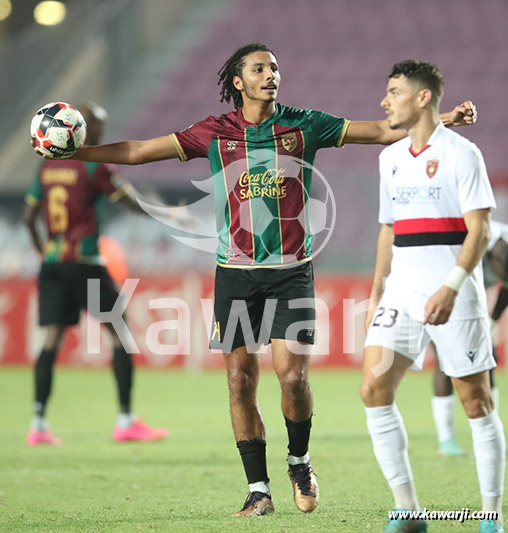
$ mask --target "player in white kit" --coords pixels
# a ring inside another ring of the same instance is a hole
[[[409,136],[385,149],[380,156],[380,229],[371,297],[374,305],[365,318],[368,329],[365,346],[361,395],[366,408],[367,422],[377,460],[393,492],[396,510],[419,510],[408,454],[408,439],[402,418],[395,404],[395,392],[405,372],[412,366],[421,367],[424,352],[431,339],[437,347],[440,366],[452,379],[471,425],[483,510],[498,513],[496,520],[480,521],[481,533],[503,533],[501,513],[505,462],[505,442],[502,424],[494,407],[487,373],[494,366],[482,270],[479,264],[489,241],[490,210],[495,204],[482,155],[476,146],[461,136],[445,128],[439,119],[438,111],[443,92],[443,78],[438,68],[430,63],[408,60],[395,65],[389,77],[387,92],[381,103],[386,112],[391,128],[407,130]],[[422,518],[405,518],[401,515],[388,521],[385,532],[410,531],[414,533],[427,531],[427,524]]]
[[[502,282],[497,291],[496,300],[490,313],[490,324],[491,334],[495,331],[497,322],[508,305],[508,224],[497,221],[491,220],[490,228],[492,233],[482,262],[484,273],[484,286],[488,288]],[[434,395],[432,399],[432,410],[438,437],[438,454],[442,456],[461,456],[466,454],[457,441],[454,430],[455,408],[455,399],[451,379],[442,372],[438,365],[436,365],[433,378]],[[499,390],[495,383],[494,368],[490,372],[490,382],[495,407],[499,412]],[[435,355],[435,348],[431,342],[428,350]],[[494,348],[494,358],[496,353]]]

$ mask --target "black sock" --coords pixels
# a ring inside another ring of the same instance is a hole
[[[113,361],[113,368],[118,390],[118,394],[121,413],[130,413],[131,409],[131,393],[133,378],[133,364],[131,354],[127,353],[123,347],[114,348]]]
[[[289,441],[288,447],[290,455],[297,457],[303,457],[308,451],[308,447],[310,436],[310,432],[312,424],[312,415],[309,419],[301,422],[295,422],[284,416],[287,429]]]
[[[40,354],[35,365],[35,414],[44,417],[47,402],[49,398],[51,391],[53,372],[53,368],[57,352],[56,350],[45,350],[43,349]]]
[[[258,438],[250,440],[237,442],[237,446],[240,453],[248,483],[263,482],[269,483],[269,479],[267,474],[266,455],[266,441]]]

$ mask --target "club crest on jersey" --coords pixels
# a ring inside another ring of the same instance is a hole
[[[294,133],[290,133],[282,135],[281,140],[282,138],[282,144],[285,150],[289,152],[292,152],[297,146],[297,138],[296,133],[292,132]]]
[[[439,160],[431,160],[427,161],[426,171],[427,175],[429,178],[433,178],[436,173],[438,169],[439,164]]]
[[[227,141],[227,149],[228,151],[232,151],[236,150],[236,149],[238,142],[239,141],[233,141],[229,140],[231,141]]]

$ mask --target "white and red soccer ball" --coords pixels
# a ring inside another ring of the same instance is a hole
[[[32,120],[30,128],[30,133],[37,149],[44,155],[53,159],[62,159],[70,157],[84,144],[86,137],[86,123],[82,115],[76,108],[69,104],[61,102],[53,102],[45,105],[36,112]]]

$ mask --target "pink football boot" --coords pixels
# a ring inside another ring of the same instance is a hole
[[[135,441],[151,441],[160,440],[169,437],[169,430],[160,428],[156,428],[149,426],[141,421],[140,419],[136,419],[128,428],[124,428],[116,426],[113,431],[113,437],[116,442]]]
[[[60,446],[62,443],[61,439],[54,436],[50,430],[41,430],[31,429],[26,439],[27,445],[34,446],[42,444],[47,444],[56,446]]]

